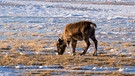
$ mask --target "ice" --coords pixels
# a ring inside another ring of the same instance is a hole
[[[21,71],[14,70],[14,69],[3,66],[0,66],[0,76],[15,76],[18,75],[16,76],[21,75],[23,74],[23,71],[19,70]]]
[[[123,68],[109,67],[97,67],[93,65],[87,66],[80,66],[81,69],[79,70],[64,70],[63,66],[59,65],[55,65],[45,66],[38,66],[30,65],[32,66],[17,65],[18,66],[14,66],[10,67],[11,66],[7,67],[9,66],[1,67],[0,66],[1,71],[0,72],[1,75],[23,75],[23,72],[33,71],[37,70],[35,71],[42,70],[56,70],[68,72],[108,72],[112,71],[117,72],[117,71],[121,72],[125,74],[126,73],[131,74],[135,74],[134,71],[135,73],[135,68],[131,66],[121,67]],[[68,66],[68,68],[75,68],[72,66]],[[13,73],[16,72],[16,74]]]
[[[55,65],[45,66],[26,66],[22,65],[18,65],[14,67],[17,69],[35,69],[39,70],[43,69],[41,70],[52,69],[62,69],[63,67],[59,65]]]
[[[15,75],[12,70],[10,70],[1,66],[0,67],[0,75],[3,76],[10,76],[8,75],[12,76]]]
[[[81,68],[85,70],[98,71],[109,71],[107,72],[112,71],[117,71],[118,69],[119,68],[109,67],[97,67],[92,65],[90,66],[82,66]]]

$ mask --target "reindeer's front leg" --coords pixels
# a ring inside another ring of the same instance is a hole
[[[72,39],[71,42],[72,49],[73,53],[73,55],[76,55],[75,50],[77,42],[76,40]]]

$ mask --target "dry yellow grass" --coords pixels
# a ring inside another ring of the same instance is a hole
[[[0,61],[0,65],[6,66],[13,65],[14,65],[14,66],[19,64],[26,65],[56,65],[60,64],[64,66],[62,67],[65,67],[69,65],[81,66],[84,65],[89,65],[104,66],[104,65],[110,67],[120,67],[124,65],[135,66],[135,62],[134,59],[126,57],[127,56],[122,56],[122,55],[115,57],[117,56],[101,55],[96,57],[91,55],[80,56],[78,55],[74,56],[68,55],[64,54],[66,55],[23,55],[17,54],[14,54],[10,55],[1,55]]]
[[[51,54],[50,51],[52,50],[46,50],[46,47],[55,47],[56,45],[56,41],[54,40],[23,40],[13,39],[9,39],[7,40],[0,41],[0,44],[4,44],[2,45],[0,45],[0,65],[3,66],[9,66],[24,65],[28,66],[35,65],[41,66],[54,65],[60,65],[65,69],[69,70],[78,69],[79,71],[79,68],[68,68],[69,65],[73,67],[80,66],[92,65],[106,67],[115,67],[119,68],[126,65],[127,66],[135,66],[135,63],[134,58],[132,58],[127,55],[111,55],[111,52],[107,53],[103,53],[98,55],[99,56],[93,56],[92,54],[88,53],[84,56],[80,56],[79,53],[81,52],[76,51],[77,53],[76,57],[69,54],[59,55]],[[52,72],[57,72],[59,76],[60,71],[39,71],[35,72],[35,71],[33,72],[27,72],[26,75],[51,75]],[[90,72],[86,73],[82,72],[84,73],[79,73],[80,76],[81,75],[110,75],[108,76],[115,75],[124,75],[118,72],[102,73],[94,73]],[[49,54],[34,54],[30,55],[24,54],[20,54],[18,51],[18,49],[21,49],[24,48],[24,51],[28,51],[37,52],[44,51],[48,53]],[[116,48],[118,47],[113,47],[111,46],[115,44],[115,41],[113,44],[109,44],[105,42],[100,42],[99,44],[99,48],[100,46],[104,46],[104,49],[102,50],[111,50],[112,48]],[[120,48],[126,47],[124,46],[129,46],[128,49],[130,46],[134,46],[130,43],[125,43],[119,42],[118,44],[122,45],[123,47]],[[84,42],[78,42],[78,43],[77,47],[81,48],[85,47]],[[3,51],[8,52],[10,52],[10,54],[2,54]],[[132,52],[135,50],[129,50],[128,51]],[[135,49],[134,47],[129,48],[131,49]],[[72,74],[77,75],[78,73],[74,73]],[[10,49],[7,47],[10,46]],[[93,43],[92,46],[90,47],[93,47]],[[131,55],[134,56],[134,54]],[[54,50],[56,50],[55,48]],[[68,76],[68,73],[67,74]]]
[[[122,43],[122,46],[128,47],[129,46],[135,46],[135,44],[134,44],[130,42],[124,42],[126,43]]]

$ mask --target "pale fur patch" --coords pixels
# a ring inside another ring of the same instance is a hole
[[[95,29],[97,28],[92,24],[89,25]]]

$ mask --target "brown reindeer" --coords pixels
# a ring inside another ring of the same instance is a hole
[[[70,23],[66,25],[62,34],[60,38],[58,39],[57,44],[57,51],[59,55],[62,55],[64,53],[65,49],[70,42],[71,42],[72,49],[73,53],[73,55],[75,55],[75,51],[76,45],[78,40],[81,40],[79,41],[84,40],[86,42],[87,46],[84,50],[83,53],[79,54],[81,55],[84,55],[87,51],[90,45],[89,38],[91,38],[95,45],[95,50],[93,54],[93,56],[96,56],[97,54],[97,41],[95,37],[95,32],[96,24],[88,21],[79,21],[81,22],[71,23]]]

